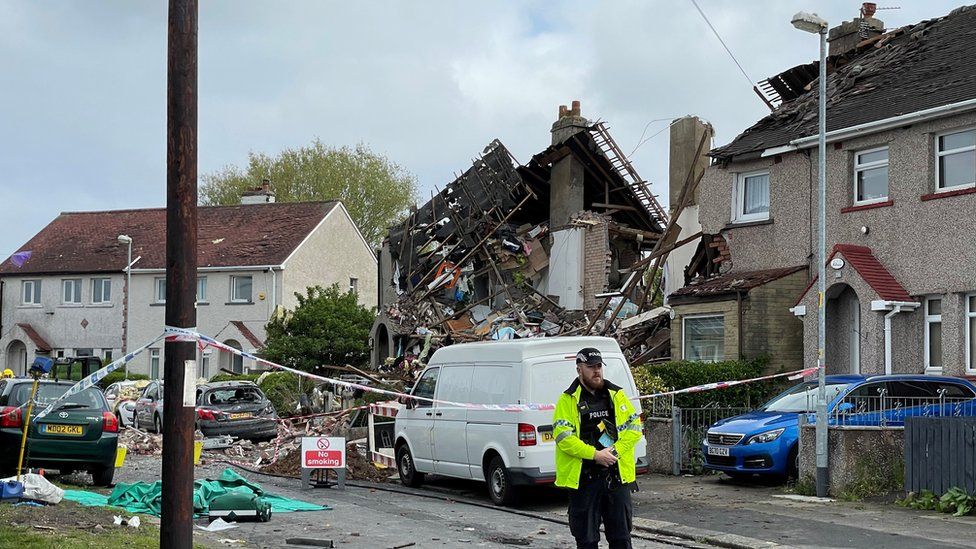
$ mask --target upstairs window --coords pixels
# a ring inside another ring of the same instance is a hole
[[[733,205],[733,222],[746,222],[767,220],[769,216],[770,199],[769,172],[756,172],[737,174],[734,188]]]
[[[81,304],[81,291],[82,283],[81,279],[64,279],[62,282],[62,303],[68,305]]]
[[[349,288],[349,292],[352,293],[358,293],[358,278],[350,278]]]
[[[107,278],[92,278],[92,304],[106,304],[111,302],[111,279]]]
[[[197,277],[197,286],[196,301],[199,303],[207,303],[207,277]]]
[[[35,306],[39,306],[41,303],[41,280],[24,280],[22,283],[22,305]]]
[[[157,277],[154,281],[154,303],[165,303],[166,299],[166,277]]]
[[[231,276],[231,302],[248,303],[252,301],[252,276]]]
[[[855,153],[854,172],[854,204],[857,205],[883,202],[888,199],[888,147],[883,147]]]
[[[976,129],[966,130],[937,136],[936,151],[936,192],[954,190],[962,188],[976,186]]]

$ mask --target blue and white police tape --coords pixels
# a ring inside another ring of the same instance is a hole
[[[62,395],[52,402],[42,411],[37,415],[37,419],[42,418],[55,409],[68,398],[95,385],[109,374],[121,367],[130,361],[163,338],[165,334],[158,337],[146,344],[101,368],[82,379],[72,386]]]

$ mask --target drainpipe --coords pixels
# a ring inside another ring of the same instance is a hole
[[[738,358],[742,359],[744,355],[743,348],[743,334],[744,330],[743,321],[742,298],[742,291],[736,291],[738,331]]]
[[[277,296],[276,289],[277,291],[276,282],[276,273],[273,267],[269,269],[271,276],[272,280],[271,287],[271,314],[274,314],[277,304]]]
[[[889,311],[884,317],[884,359],[885,375],[891,374],[893,369],[892,360],[892,338],[891,334],[892,324],[892,318],[897,314],[901,312],[909,312],[913,311],[919,307],[921,303],[915,302],[887,301],[872,301],[871,305],[871,309],[875,311]]]

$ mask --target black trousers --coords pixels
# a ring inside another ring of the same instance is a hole
[[[572,491],[569,504],[569,522],[571,533],[576,540],[578,549],[598,549],[600,536],[600,525],[602,521],[610,549],[631,549],[632,506],[630,485],[621,484],[618,473],[596,472],[592,473],[582,472],[580,478],[579,489]]]

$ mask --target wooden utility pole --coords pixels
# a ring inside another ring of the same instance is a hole
[[[198,0],[169,0],[168,20],[167,139],[167,183],[166,298],[165,321],[168,326],[196,328],[195,296],[197,269],[197,71]],[[195,383],[196,345],[192,342],[167,341],[165,345],[162,474],[160,548],[188,549],[192,547],[193,454],[194,402],[184,402],[184,383]],[[196,390],[185,393],[192,398]]]

